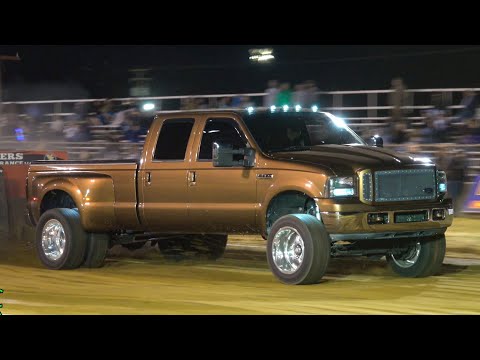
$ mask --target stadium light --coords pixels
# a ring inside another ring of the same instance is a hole
[[[250,49],[249,52],[250,56],[249,59],[254,62],[261,63],[265,63],[269,62],[275,58],[273,54],[273,49],[269,48],[265,48],[267,49]]]
[[[156,106],[152,103],[146,103],[144,104],[143,105],[143,110],[146,111],[150,111],[154,109],[155,107]]]

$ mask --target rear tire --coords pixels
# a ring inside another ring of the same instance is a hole
[[[47,268],[56,270],[65,269],[73,269],[79,267],[84,260],[87,243],[87,235],[82,226],[79,213],[73,209],[61,208],[47,210],[40,218],[36,230],[35,245],[38,256],[40,260]]]
[[[331,246],[330,243],[330,238],[322,223],[312,216],[304,214],[291,214],[279,218],[273,225],[269,233],[267,241],[267,257],[268,263],[272,272],[281,282],[292,285],[309,284],[317,283],[325,275],[330,259]]]
[[[426,277],[434,275],[440,271],[446,252],[446,240],[444,234],[419,241],[415,241],[405,253],[399,256],[388,254],[386,258],[392,270],[398,275],[405,277]]]
[[[108,234],[96,233],[88,233],[87,248],[84,261],[83,266],[89,268],[99,268],[103,266],[105,262],[106,255],[109,247],[110,237]]]

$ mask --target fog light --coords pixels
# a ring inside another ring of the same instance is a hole
[[[384,224],[388,223],[388,213],[370,213],[372,214],[368,214],[368,224]]]
[[[433,209],[432,214],[432,219],[435,220],[444,220],[445,218],[445,210],[443,209]]]

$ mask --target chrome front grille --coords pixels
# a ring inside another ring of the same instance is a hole
[[[362,191],[363,199],[366,201],[372,201],[373,191],[373,187],[372,176],[370,172],[367,172],[362,175]]]
[[[376,171],[374,174],[374,201],[379,202],[398,201],[421,200],[430,200],[436,198],[436,186],[435,171],[432,167],[425,169],[412,169],[396,170]]]

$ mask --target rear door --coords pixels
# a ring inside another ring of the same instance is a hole
[[[185,116],[180,118],[169,118],[152,126],[153,135],[145,145],[148,150],[144,155],[139,173],[139,187],[140,211],[142,215],[142,220],[150,231],[179,231],[189,227],[189,219],[187,215],[188,203],[187,180],[187,165],[190,159],[190,153],[186,150],[191,149],[194,137],[195,121],[195,116]]]

